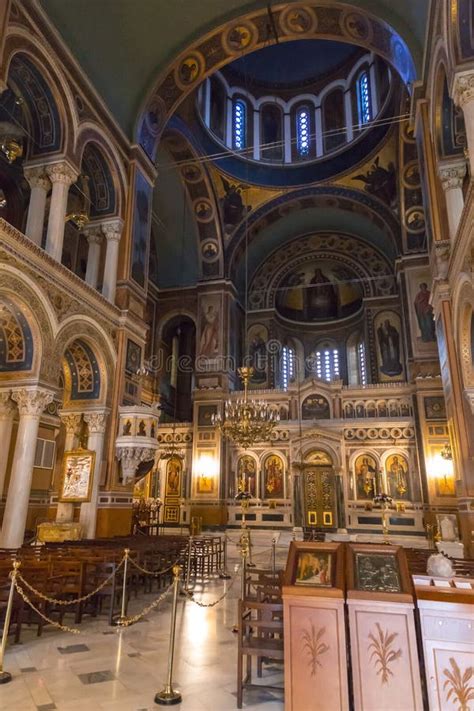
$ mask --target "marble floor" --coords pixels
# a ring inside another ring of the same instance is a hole
[[[171,602],[171,596],[142,621],[127,629],[120,630],[108,626],[105,618],[84,618],[79,636],[46,627],[41,638],[26,628],[21,644],[8,646],[4,668],[14,676],[11,682],[0,687],[0,709],[4,711],[85,711],[143,711],[162,708],[154,703],[155,693],[162,689],[166,680]],[[201,608],[191,601],[180,598],[178,605],[174,686],[182,692],[183,702],[175,708],[185,711],[228,711],[236,708],[236,676],[237,640],[231,629],[236,619],[236,604],[240,588],[238,579],[226,598],[215,607]],[[258,689],[244,692],[244,709],[256,711],[282,711],[284,707],[282,692]],[[196,585],[196,599],[209,603],[219,597],[231,581],[213,580],[204,586]],[[267,566],[270,560],[268,541],[261,541],[254,549],[255,563]],[[282,686],[282,667],[276,665],[266,669],[265,682]],[[156,593],[132,601],[129,613],[135,614],[156,597]],[[233,576],[237,561],[235,548],[229,555],[229,571]],[[287,544],[278,547],[278,562],[283,565],[286,558]],[[66,622],[73,624],[70,615]]]

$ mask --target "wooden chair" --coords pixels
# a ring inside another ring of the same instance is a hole
[[[239,599],[238,616],[239,621],[238,630],[237,694],[237,707],[242,708],[243,688],[260,688],[264,687],[282,690],[281,686],[266,685],[262,684],[252,685],[252,657],[257,657],[257,675],[262,678],[263,672],[263,662],[269,660],[282,662],[284,658],[283,635],[283,605],[264,602],[243,601]],[[243,676],[244,658],[246,656],[246,668],[245,677]]]

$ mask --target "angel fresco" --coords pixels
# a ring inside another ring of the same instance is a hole
[[[243,184],[231,183],[221,175],[222,182],[225,192],[225,196],[221,199],[221,203],[223,214],[224,227],[226,232],[229,233],[239,224],[246,214],[251,208],[243,204],[242,191],[247,187]]]
[[[395,207],[397,198],[395,166],[391,161],[386,169],[379,164],[380,159],[378,155],[366,174],[359,174],[351,179],[363,182],[365,191],[373,195],[381,200],[391,207]]]

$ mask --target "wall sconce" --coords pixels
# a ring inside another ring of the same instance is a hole
[[[88,183],[89,179],[87,175],[81,175],[78,180],[79,185],[77,188],[82,199],[80,199],[76,192],[74,193],[73,204],[75,208],[72,212],[66,215],[65,222],[72,222],[78,230],[82,230],[90,220],[89,216],[90,196]],[[77,204],[82,201],[81,205]]]
[[[4,209],[7,205],[7,199],[3,190],[1,188],[0,191],[0,209]]]
[[[445,444],[440,454],[443,459],[448,461],[452,461],[453,459],[452,451],[451,446],[448,442],[447,444]]]

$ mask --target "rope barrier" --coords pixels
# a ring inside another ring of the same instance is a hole
[[[186,596],[189,600],[197,605],[202,608],[210,608],[215,606],[221,602],[229,593],[238,577],[241,568],[241,564],[239,564],[235,575],[230,583],[228,587],[221,596],[214,601],[209,603],[204,603],[194,599],[194,593],[186,590],[185,588],[181,587],[182,594]]]
[[[156,599],[154,601],[143,608],[143,610],[135,615],[130,617],[123,617],[120,623],[122,627],[128,627],[136,623],[141,619],[147,614],[157,607],[167,596],[171,591],[173,587],[174,583],[173,581],[168,588]]]
[[[49,624],[65,632],[68,632],[74,634],[81,634],[81,630],[77,628],[73,628],[58,622],[51,619],[45,614],[36,606],[29,599],[24,591],[15,578],[14,585],[16,590],[23,600],[28,604],[30,608],[34,611],[44,620]]]
[[[61,606],[68,606],[86,601],[98,593],[111,581],[118,571],[123,566],[125,559],[125,555],[112,573],[100,583],[100,585],[92,591],[78,598],[67,600],[58,599],[47,595],[38,590],[32,585],[18,572],[17,575],[18,579],[36,596],[48,602]]]

